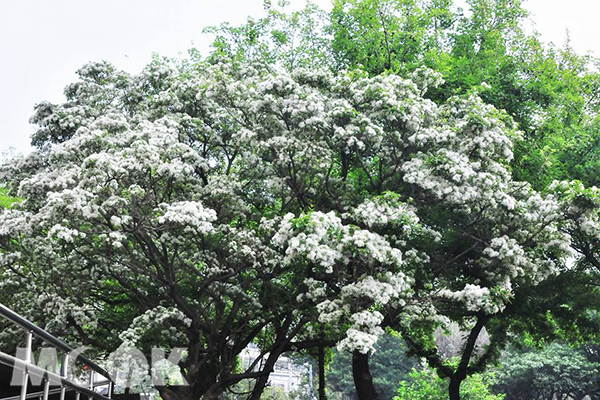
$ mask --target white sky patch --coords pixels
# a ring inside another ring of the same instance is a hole
[[[167,56],[178,56],[194,46],[206,53],[210,39],[201,33],[203,27],[227,21],[234,25],[243,23],[248,16],[259,17],[264,15],[262,0],[221,0],[217,1],[173,0],[168,2],[157,0],[105,0],[101,1],[81,0],[9,0],[0,2],[0,86],[2,93],[0,100],[0,152],[12,147],[21,152],[30,152],[29,137],[33,130],[28,121],[33,112],[33,106],[40,101],[63,102],[63,87],[76,80],[75,71],[88,61],[106,60],[131,73],[137,73],[150,61],[153,52]],[[600,3],[596,0],[528,0],[524,6],[533,13],[532,17],[536,22],[536,29],[542,33],[543,40],[551,41],[560,46],[565,42],[567,28],[570,33],[572,47],[581,54],[591,51],[600,56],[600,25],[596,22],[600,13]],[[331,2],[327,0],[312,0],[329,11]],[[292,0],[293,9],[298,9],[304,4],[304,0]]]

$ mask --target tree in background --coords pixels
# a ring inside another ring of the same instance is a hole
[[[434,400],[446,398],[446,393],[447,383],[433,371],[429,369],[425,369],[418,372],[414,370],[411,373],[408,380],[402,382],[398,390],[398,395],[392,399],[396,400]],[[504,400],[504,395],[493,394],[490,388],[494,381],[494,377],[488,374],[474,374],[466,379],[464,384],[461,389],[461,398],[467,400]]]
[[[552,343],[542,348],[522,350],[514,349],[503,356],[505,362],[496,371],[497,380],[494,385],[494,390],[505,393],[507,400],[514,400],[527,399],[538,400],[555,398],[562,399],[570,398],[579,400],[589,396],[593,399],[600,397],[600,392],[598,346],[594,345],[587,345],[578,349],[562,343]]]
[[[431,58],[437,58],[449,45],[449,29],[453,25],[455,17],[451,10],[452,0],[423,1],[407,0],[334,0],[329,29],[332,35],[332,46],[337,68],[351,68],[360,67],[373,74],[378,74],[388,71],[406,73],[428,64],[425,61]]]
[[[286,7],[290,2],[280,0],[274,5],[270,0],[263,3],[268,16],[258,19],[249,18],[246,24],[234,27],[227,23],[216,26],[205,28],[204,32],[213,37],[211,45],[212,50],[208,60],[233,59],[245,62],[257,62],[280,67],[290,72],[297,68],[322,68],[330,66],[334,62],[330,52],[330,41],[325,29],[328,17],[327,13],[320,9],[313,3],[307,2],[305,8],[298,11],[286,12]]]
[[[524,133],[524,140],[517,142],[513,173],[518,179],[529,181],[538,188],[546,187],[555,179],[581,179],[585,181],[596,176],[596,164],[600,77],[595,68],[597,61],[588,56],[577,56],[567,44],[559,49],[544,45],[537,34],[529,35],[524,32],[523,23],[527,17],[521,1],[493,0],[469,0],[467,14],[455,7],[452,1],[414,0],[340,0],[335,2],[331,17],[332,46],[335,58],[342,68],[361,67],[373,74],[389,71],[405,74],[424,65],[441,73],[445,83],[428,95],[437,101],[482,87],[481,94],[483,100],[510,114]]]

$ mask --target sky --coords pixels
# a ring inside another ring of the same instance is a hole
[[[234,25],[243,23],[248,16],[261,17],[264,13],[261,0],[32,0],[0,0],[0,128],[0,152],[13,148],[18,152],[30,152],[29,137],[33,130],[28,122],[35,104],[44,100],[58,103],[64,101],[63,88],[76,79],[75,71],[89,61],[107,60],[118,68],[133,73],[139,72],[151,59],[153,53],[171,57],[184,53],[193,46],[205,52],[209,49],[209,38],[201,33],[203,27],[228,22]],[[525,6],[532,14],[536,29],[542,33],[542,40],[560,45],[564,43],[568,28],[572,47],[580,53],[591,52],[600,57],[600,25],[597,21],[600,14],[600,0],[525,0]],[[312,0],[324,9],[330,9],[331,0]],[[292,7],[297,9],[304,4],[304,0],[291,0]]]

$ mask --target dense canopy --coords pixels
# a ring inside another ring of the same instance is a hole
[[[216,399],[251,379],[249,398],[259,399],[279,355],[318,349],[321,378],[325,379],[325,348],[351,352],[355,388],[360,399],[377,398],[368,361],[385,330],[403,338],[410,353],[423,359],[449,382],[449,398],[460,399],[460,385],[471,374],[481,372],[516,335],[588,339],[598,300],[584,306],[574,289],[571,298],[557,300],[549,286],[592,282],[600,268],[597,253],[600,241],[599,194],[593,176],[581,183],[581,164],[568,154],[574,142],[550,151],[548,143],[559,143],[556,130],[577,128],[559,124],[553,108],[564,110],[561,97],[541,122],[539,97],[522,82],[504,82],[504,72],[480,70],[465,83],[462,67],[500,58],[503,64],[518,65],[511,46],[529,40],[519,31],[508,34],[522,10],[502,0],[472,1],[472,18],[453,16],[450,2],[419,2],[336,1],[326,36],[317,21],[322,14],[312,6],[291,16],[274,10],[268,19],[239,28],[218,27],[212,56],[173,60],[156,57],[139,75],[130,75],[105,62],[91,62],[78,71],[79,81],[66,87],[64,104],[39,103],[31,120],[39,126],[31,141],[39,150],[3,164],[0,222],[0,300],[60,335],[93,347],[100,358],[117,349],[186,348],[179,370],[190,386],[156,385],[163,399]],[[455,359],[448,360],[435,337],[451,326],[459,326],[465,335]],[[595,125],[589,103],[575,112],[588,136]],[[261,354],[249,365],[240,365],[240,356],[252,344]],[[484,20],[486,5],[493,5],[498,27],[490,28]],[[280,24],[270,40],[262,43],[260,33]],[[506,85],[530,91],[532,98],[515,95]],[[287,48],[294,33],[302,36],[300,48]],[[477,55],[469,55],[470,40],[481,40]],[[561,164],[551,172],[553,183],[537,173]],[[328,39],[333,44],[332,55],[319,48]],[[268,52],[273,43],[280,45],[277,53]],[[451,34],[447,29],[456,22],[459,29]],[[568,324],[575,312],[579,324]],[[382,17],[374,26],[372,14]]]

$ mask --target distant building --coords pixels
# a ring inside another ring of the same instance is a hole
[[[277,361],[274,367],[274,371],[270,375],[269,380],[269,384],[274,387],[279,387],[288,392],[295,390],[299,387],[303,376],[308,375],[308,367],[305,365],[295,365],[289,357],[281,356]],[[255,345],[249,345],[241,354],[243,368],[247,368],[260,356],[260,352]]]

